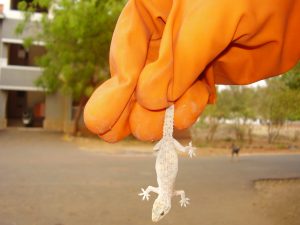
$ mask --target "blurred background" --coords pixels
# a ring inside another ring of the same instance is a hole
[[[95,88],[109,77],[108,54],[112,33],[119,14],[126,1],[118,0],[87,0],[83,1],[65,0],[58,1],[44,0],[0,0],[0,225],[52,225],[151,224],[151,207],[156,196],[152,194],[150,202],[143,202],[137,194],[148,185],[156,186],[155,157],[152,150],[154,143],[144,143],[130,137],[116,144],[107,144],[88,132],[83,124],[82,111],[87,100]],[[166,224],[242,225],[246,224],[299,225],[300,215],[300,63],[285,74],[247,86],[218,86],[217,103],[208,106],[192,128],[182,131],[175,131],[175,135],[184,145],[192,141],[197,148],[197,158],[189,159],[184,155],[180,154],[179,171],[176,187],[184,189],[192,204],[187,208],[180,208],[179,199],[173,199],[171,212],[159,223]]]

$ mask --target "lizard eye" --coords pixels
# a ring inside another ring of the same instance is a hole
[[[163,216],[164,215],[164,211],[159,215]]]

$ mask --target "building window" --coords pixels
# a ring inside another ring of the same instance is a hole
[[[20,44],[9,44],[8,49],[8,65],[30,66],[37,66],[37,65],[36,61],[38,57],[40,57],[45,54],[46,49],[42,46],[32,46],[28,49],[26,49]]]
[[[18,10],[18,4],[23,1],[28,2],[26,3],[30,5],[31,3],[32,5],[33,0],[11,0],[11,9],[14,10]],[[41,7],[37,6],[36,8],[36,12],[48,12],[48,9],[46,8]]]

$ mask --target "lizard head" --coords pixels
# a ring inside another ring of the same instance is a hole
[[[163,218],[170,210],[171,209],[171,205],[169,201],[164,200],[166,199],[161,198],[157,198],[154,202],[152,210],[152,220],[153,222],[157,222]]]

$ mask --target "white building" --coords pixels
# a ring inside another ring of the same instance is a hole
[[[35,85],[35,80],[41,75],[42,69],[36,66],[35,62],[35,58],[43,54],[46,51],[42,45],[33,45],[28,51],[22,47],[23,37],[31,34],[35,30],[31,29],[26,30],[22,37],[15,35],[15,28],[22,18],[22,13],[17,10],[17,4],[22,0],[0,0],[0,130],[10,126],[22,126],[22,115],[25,110],[31,110],[35,116],[34,126],[39,126],[48,130],[65,131],[70,131],[73,125],[71,120],[72,118],[72,103],[71,99],[62,96],[58,94],[52,95],[46,95],[44,91]],[[42,14],[36,13],[32,19],[39,19]]]

